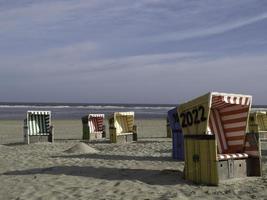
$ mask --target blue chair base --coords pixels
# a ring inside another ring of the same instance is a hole
[[[177,160],[184,161],[184,137],[182,133],[183,132],[172,132],[172,155],[173,159]]]

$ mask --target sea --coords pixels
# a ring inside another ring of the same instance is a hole
[[[149,118],[165,118],[167,114],[167,111],[175,107],[177,105],[165,104],[93,104],[71,103],[0,103],[0,120],[20,120],[26,118],[26,112],[30,110],[34,110],[51,111],[53,119],[81,119],[83,116],[94,113],[99,114],[104,114],[107,116],[111,115],[114,112],[124,112],[131,111],[135,112],[135,116],[140,119]]]
[[[81,119],[83,116],[94,113],[99,114],[104,114],[107,116],[111,115],[114,112],[120,112],[131,111],[135,112],[135,116],[139,119],[152,118],[166,118],[168,110],[170,110],[178,105],[166,104],[97,104],[75,103],[13,103],[5,102],[0,104],[0,120],[23,120],[26,116],[26,112],[30,110],[41,110],[52,111],[52,119]],[[254,105],[253,109],[263,110],[267,110],[267,105]]]

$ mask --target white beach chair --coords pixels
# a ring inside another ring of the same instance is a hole
[[[27,114],[26,118],[24,121],[24,140],[26,144],[28,144],[38,142],[53,142],[54,140],[54,136],[53,127],[51,124],[51,111],[28,111]]]

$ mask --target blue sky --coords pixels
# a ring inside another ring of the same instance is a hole
[[[73,102],[96,103],[172,103],[177,104],[210,91],[252,94],[254,104],[267,104],[267,1],[247,0],[234,1],[230,0],[219,1],[209,0],[202,1],[178,0],[141,0],[137,1],[127,0],[26,0],[0,0],[0,101],[25,102]]]

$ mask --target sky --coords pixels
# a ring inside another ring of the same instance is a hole
[[[211,91],[230,93],[236,93],[253,95],[253,104],[267,104],[267,1],[261,0],[223,0],[219,1],[209,0],[137,0],[0,0],[0,102],[49,102],[84,103],[142,103],[179,104]]]

